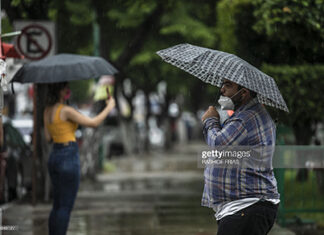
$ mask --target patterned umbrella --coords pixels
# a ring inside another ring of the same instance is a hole
[[[163,50],[158,51],[157,54],[165,61],[197,77],[203,81],[211,84],[215,86],[221,87],[224,79],[227,79],[233,82],[251,90],[257,93],[258,102],[289,112],[286,104],[273,78],[267,75],[237,56],[224,52],[187,44],[180,44]]]

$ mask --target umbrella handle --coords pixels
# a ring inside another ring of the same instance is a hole
[[[219,89],[216,95],[214,103],[215,105],[214,104],[215,108],[217,107],[220,107],[220,104],[219,106],[218,101],[221,95],[220,89]]]

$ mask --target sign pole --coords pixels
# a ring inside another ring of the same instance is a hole
[[[1,91],[0,89],[0,148],[3,149],[3,145],[4,141],[3,140],[4,136],[3,129],[2,118],[3,106],[4,100],[4,96],[3,92],[2,87],[0,87]],[[4,56],[3,55],[2,48],[2,42],[1,38],[2,34],[2,27],[1,29],[2,23],[1,25],[2,19],[1,0],[0,1],[0,57]],[[3,74],[1,74],[0,77],[1,81],[4,77]],[[6,72],[4,69],[4,74],[5,76]]]
[[[2,208],[0,208],[0,235],[2,235],[2,228],[1,230],[2,226]]]
[[[2,16],[1,12],[2,14],[1,9],[1,0],[0,1],[0,36],[1,34],[2,30],[1,32],[1,28],[2,24],[1,26]]]
[[[37,186],[37,155],[38,151],[37,146],[38,140],[37,135],[38,131],[37,124],[37,95],[38,91],[37,88],[38,88],[37,84],[33,84],[33,91],[34,89],[33,96],[33,124],[33,165],[32,170],[33,168],[32,175],[32,204],[35,206],[37,202],[37,192],[36,194]]]

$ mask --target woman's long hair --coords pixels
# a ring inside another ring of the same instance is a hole
[[[46,106],[52,106],[58,102],[60,98],[60,93],[68,84],[68,82],[60,82],[62,83],[57,83],[49,84],[48,87],[48,91],[46,99]]]

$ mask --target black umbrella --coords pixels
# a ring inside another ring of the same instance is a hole
[[[28,83],[52,83],[95,78],[99,77],[102,75],[112,75],[118,72],[113,66],[101,57],[87,56],[82,55],[66,54],[58,54],[53,56],[34,62],[29,63],[24,65],[14,76],[12,80],[13,82]]]

